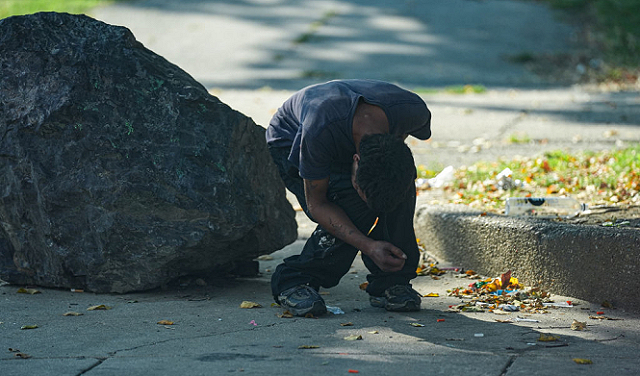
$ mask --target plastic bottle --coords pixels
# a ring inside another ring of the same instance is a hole
[[[556,197],[544,198],[522,197],[511,197],[506,200],[505,214],[508,216],[527,216],[572,218],[587,210],[587,206],[570,197]]]

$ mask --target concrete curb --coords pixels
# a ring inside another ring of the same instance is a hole
[[[640,230],[633,228],[614,228],[589,225],[577,225],[532,218],[515,218],[473,211],[463,205],[420,205],[417,210],[415,220],[416,235],[426,247],[428,253],[440,261],[472,269],[484,275],[495,276],[510,270],[526,285],[537,286],[556,294],[574,297],[597,303],[609,301],[616,307],[636,311],[640,310],[640,297],[637,292],[640,288]]]

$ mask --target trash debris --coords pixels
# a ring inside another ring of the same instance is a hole
[[[555,217],[570,218],[575,217],[588,210],[587,204],[582,204],[576,200],[570,197],[510,197],[506,199],[505,208],[505,215],[510,216],[527,216],[548,217],[552,218]]]
[[[542,304],[546,307],[568,308],[572,308],[575,306],[571,304],[571,303],[567,301],[568,302],[554,302],[544,303]]]
[[[327,311],[335,315],[345,314],[345,312],[340,308],[336,306],[329,306],[327,305],[326,307]]]
[[[593,364],[593,363],[590,359],[578,358],[574,358],[572,359],[575,363],[580,364]]]
[[[439,293],[433,292],[431,293],[429,293],[425,295],[422,296],[424,297],[438,297],[440,296]]]
[[[359,373],[359,372],[358,370],[350,369],[349,368],[348,373]]]
[[[114,307],[103,305],[105,304],[100,304],[102,305],[95,305],[88,308],[87,307],[87,311],[104,310],[109,310],[113,308]]]
[[[27,359],[31,358],[31,356],[25,353],[19,352],[18,352],[14,354],[14,357],[22,359]]]
[[[63,316],[80,316],[84,314],[82,313],[71,311],[64,313]]]
[[[23,330],[27,330],[34,329],[38,328],[38,325],[24,325],[19,329]]]
[[[40,291],[36,289],[24,288],[19,288],[17,291],[17,293],[31,294],[32,295],[41,293]]]
[[[312,345],[302,345],[297,347],[299,348],[297,349],[313,349],[320,348],[320,346]]]
[[[415,327],[425,327],[425,325],[423,324],[418,323],[414,322],[408,324]]]
[[[258,326],[258,324],[254,321],[256,320],[251,320],[249,323],[249,324],[254,326]]]
[[[366,333],[370,334],[378,334],[380,333],[376,330],[377,331],[370,331]]]
[[[294,316],[290,311],[286,310],[281,314],[278,314],[277,317],[282,318],[293,318]]]
[[[525,318],[516,317],[514,320],[516,322],[528,322],[539,323],[540,321],[535,319]]]
[[[156,323],[159,325],[174,325],[175,323],[173,321],[165,320],[161,320]]]
[[[273,256],[269,255],[262,255],[257,258],[260,261],[269,261],[274,259]]]
[[[435,321],[440,322],[445,322],[445,319],[438,319]]]
[[[454,170],[453,166],[447,166],[439,173],[433,178],[427,180],[428,185],[433,188],[440,188],[454,181]]]
[[[250,301],[244,301],[240,304],[240,308],[244,309],[261,308],[263,307],[258,303]]]
[[[574,319],[574,320],[571,325],[570,329],[576,331],[581,331],[585,329],[587,325],[586,322],[580,322]]]
[[[76,289],[72,288],[71,290],[70,288],[70,292],[77,293],[82,293],[85,291],[82,289]]]
[[[348,322],[344,323],[340,323],[341,326],[353,326],[353,323],[351,322]]]
[[[364,338],[360,335],[351,335],[343,338],[345,339],[343,340],[352,341],[361,340]]]
[[[482,333],[474,333],[474,337],[478,337],[479,338],[484,337],[484,334]]]
[[[513,323],[513,320],[511,319],[495,319],[496,322],[503,323]]]
[[[511,304],[500,304],[498,307],[498,308],[503,310],[504,311],[512,312],[517,311],[519,311],[519,306],[518,306]]]

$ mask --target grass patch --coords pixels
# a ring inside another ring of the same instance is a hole
[[[5,18],[10,16],[30,14],[38,12],[47,11],[63,12],[75,14],[82,14],[97,6],[110,4],[116,1],[124,1],[122,0],[2,0],[0,3],[0,19]]]
[[[572,154],[562,151],[547,152],[541,156],[533,158],[502,159],[496,162],[479,162],[471,166],[458,169],[454,172],[455,180],[444,188],[449,194],[449,202],[465,204],[486,210],[498,212],[503,209],[505,199],[509,197],[520,197],[571,196],[591,206],[600,205],[625,204],[640,205],[640,145],[627,148],[597,152],[584,152]],[[508,167],[512,172],[510,183],[505,186],[504,181],[497,180],[497,175]],[[438,172],[418,166],[418,177],[425,179],[435,176]]]
[[[334,11],[326,11],[321,18],[313,22],[309,27],[308,31],[300,35],[293,40],[293,44],[301,44],[310,42],[321,27],[327,24],[330,20],[338,15],[338,13]]]

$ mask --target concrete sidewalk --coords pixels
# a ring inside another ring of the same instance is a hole
[[[17,293],[18,286],[0,286],[0,367],[3,376],[26,375],[214,375],[239,373],[253,375],[347,374],[353,370],[365,375],[454,374],[498,376],[564,374],[601,375],[615,370],[617,375],[637,375],[640,365],[637,355],[640,350],[639,316],[570,298],[554,296],[556,303],[571,300],[575,307],[550,309],[548,314],[526,314],[515,312],[505,315],[475,312],[452,313],[448,306],[460,303],[461,299],[446,296],[446,289],[466,286],[474,280],[456,278],[449,272],[438,281],[426,276],[414,279],[414,287],[422,294],[437,292],[441,297],[423,298],[422,311],[413,313],[391,313],[369,305],[367,296],[358,286],[365,281],[366,270],[359,258],[338,287],[325,291],[324,297],[328,305],[340,308],[345,314],[328,314],[319,318],[281,318],[282,308],[271,307],[269,280],[272,269],[286,256],[300,251],[302,240],[272,255],[274,259],[261,262],[258,278],[208,282],[208,286],[198,286],[195,281],[183,281],[186,287],[171,287],[163,291],[118,295],[101,295],[44,289],[34,295]],[[569,328],[574,320],[587,323],[587,331],[574,331]],[[263,308],[241,309],[240,304],[246,300],[261,304]],[[543,343],[539,340],[541,332],[559,337],[557,341]],[[103,311],[87,311],[88,307],[102,304],[113,308]],[[615,321],[590,319],[600,311]],[[573,358],[590,359],[594,364],[578,365]],[[540,322],[514,322],[517,317],[538,320]],[[349,335],[361,335],[363,340],[344,340]],[[82,316],[62,316],[68,311],[79,312]],[[157,324],[162,320],[174,321],[174,325]],[[26,325],[38,325],[36,329],[19,329]],[[21,359],[15,354],[28,354],[29,359]],[[501,323],[495,320],[509,320],[513,323]]]

